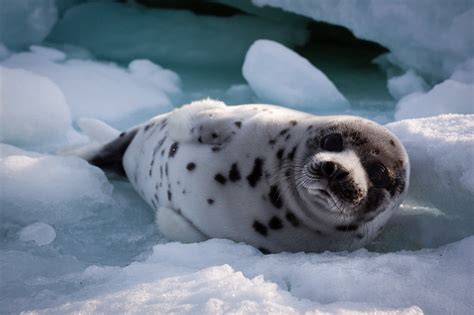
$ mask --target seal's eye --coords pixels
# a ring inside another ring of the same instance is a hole
[[[341,152],[343,149],[343,139],[341,135],[337,133],[332,133],[322,138],[321,143],[321,147],[323,150],[335,152]]]
[[[381,163],[379,162],[375,162],[371,164],[367,167],[367,169],[368,175],[374,186],[378,188],[387,188],[390,184],[390,179],[387,168]]]

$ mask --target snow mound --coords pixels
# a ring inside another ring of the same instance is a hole
[[[400,76],[393,77],[388,80],[387,86],[390,93],[394,98],[398,100],[407,95],[417,92],[426,92],[428,89],[428,84],[424,80],[424,79],[419,76],[411,69],[404,74]]]
[[[269,38],[291,46],[304,43],[308,34],[303,23],[296,24],[283,21],[277,22],[268,21],[252,16],[240,14],[228,17],[219,17],[207,15],[196,15],[191,12],[183,10],[159,10],[119,3],[101,2],[79,4],[69,9],[50,34],[48,40],[57,43],[66,43],[86,47],[99,57],[124,62],[128,62],[136,58],[150,59],[161,64],[185,64],[194,66],[205,65],[237,65],[242,63],[246,51],[252,42],[260,38]]]
[[[460,216],[471,219],[471,225],[474,218],[472,207],[474,200],[474,115],[443,115],[438,117],[406,120],[389,124],[385,126],[400,138],[406,149],[410,159],[411,167],[410,194],[418,199],[431,203],[441,209],[448,209],[453,212],[447,214],[453,216]]]
[[[283,253],[272,255],[262,255],[252,247],[223,240],[212,240],[197,244],[187,244],[171,243],[154,246],[152,255],[142,262],[136,262],[123,268],[91,266],[81,273],[77,273],[67,281],[83,283],[83,287],[74,293],[55,300],[56,306],[44,309],[38,306],[36,297],[28,302],[27,309],[37,309],[33,313],[75,313],[79,312],[122,313],[160,313],[173,311],[186,314],[231,312],[254,313],[313,313],[355,314],[371,312],[383,314],[417,314],[470,313],[470,279],[466,276],[474,262],[474,256],[471,249],[474,244],[474,238],[470,237],[460,242],[434,250],[377,254],[361,250],[352,253],[296,254]],[[45,305],[47,301],[42,300],[39,305]]]
[[[21,145],[31,146],[45,143],[49,143],[65,141],[67,132],[71,129],[71,116],[68,105],[63,94],[56,84],[46,77],[31,72],[18,69],[10,69],[0,66],[0,92],[1,96],[0,101],[0,115],[1,119],[0,134],[0,141]]]
[[[463,114],[469,114],[474,113],[474,84],[468,84],[449,79],[437,85],[427,93],[418,92],[408,95],[400,100],[396,106],[395,118],[398,120],[412,118],[426,117],[452,113]]]
[[[469,60],[462,64],[457,67],[451,77],[451,79],[461,82],[467,83],[474,84],[474,58],[470,58]]]
[[[2,188],[0,192],[0,208],[2,208],[2,215],[13,217],[20,222],[28,224],[36,221],[40,221],[50,224],[79,219],[84,216],[90,215],[89,211],[94,205],[108,203],[112,192],[112,187],[101,170],[91,166],[81,159],[72,157],[62,157],[48,156],[32,157],[17,155],[12,155],[0,160],[0,178],[2,178]],[[77,212],[77,208],[83,208],[84,211]]]
[[[4,0],[1,2],[0,19],[0,42],[2,42],[8,47],[12,49],[22,49],[28,47],[29,45],[41,42],[48,34],[56,22],[58,15],[57,9],[55,4],[55,0],[44,0],[40,1],[34,0]]]
[[[242,70],[243,75],[256,95],[264,102],[295,108],[306,109],[310,108],[327,109],[340,109],[345,108],[349,105],[347,101],[325,74],[315,67],[307,60],[289,49],[278,43],[268,40],[257,40],[248,50]]]
[[[330,1],[298,0],[294,1],[280,0],[251,0],[255,5],[260,6],[268,5],[306,16],[315,20],[343,26],[351,30],[356,37],[376,42],[389,49],[392,55],[390,59],[404,69],[414,69],[422,75],[439,80],[449,78],[456,66],[470,58],[474,55],[474,38],[472,34],[472,22],[474,18],[474,2],[467,0],[442,1],[422,0],[417,1],[403,0],[394,2],[386,1],[346,1],[342,0]]]
[[[37,222],[27,226],[20,230],[19,235],[19,239],[24,242],[32,241],[40,246],[48,245],[52,243],[56,237],[56,233],[54,229],[49,225],[42,222]]]
[[[64,94],[69,105],[74,119],[85,116],[116,123],[126,118],[130,120],[130,116],[141,111],[148,111],[147,117],[161,112],[168,111],[173,108],[171,98],[180,93],[180,78],[173,72],[165,69],[147,60],[133,60],[126,69],[112,63],[103,63],[90,60],[70,59],[62,52],[56,49],[33,46],[30,52],[25,52],[14,54],[0,63],[7,67],[25,69],[49,78],[59,87]]]

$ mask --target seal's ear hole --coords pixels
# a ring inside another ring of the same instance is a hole
[[[340,133],[332,133],[322,138],[321,143],[321,148],[324,150],[334,152],[341,152],[343,149],[343,139]]]

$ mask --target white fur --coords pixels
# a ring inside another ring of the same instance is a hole
[[[169,115],[168,122],[169,129],[170,135],[175,141],[187,142],[192,140],[192,136],[189,131],[191,126],[195,125],[194,122],[197,113],[207,110],[213,110],[222,109],[226,107],[225,103],[218,101],[210,99],[203,99],[205,100],[196,101],[189,104],[176,109]]]
[[[204,235],[197,230],[181,216],[177,214],[174,210],[166,207],[160,207],[157,212],[156,217],[156,221],[162,234],[169,238],[169,239],[185,243],[199,242],[208,239]]]

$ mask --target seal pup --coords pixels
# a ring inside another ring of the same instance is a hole
[[[348,116],[316,116],[282,107],[256,104],[235,106],[227,106],[221,102],[207,99],[195,102],[154,118],[125,132],[107,144],[80,153],[88,161],[110,173],[126,176],[139,194],[156,212],[156,221],[163,235],[171,240],[186,242],[197,242],[212,238],[226,238],[251,244],[264,252],[296,251],[318,252],[328,250],[351,250],[364,246],[374,238],[401,203],[408,187],[409,161],[404,147],[396,137],[382,126],[363,118]]]

